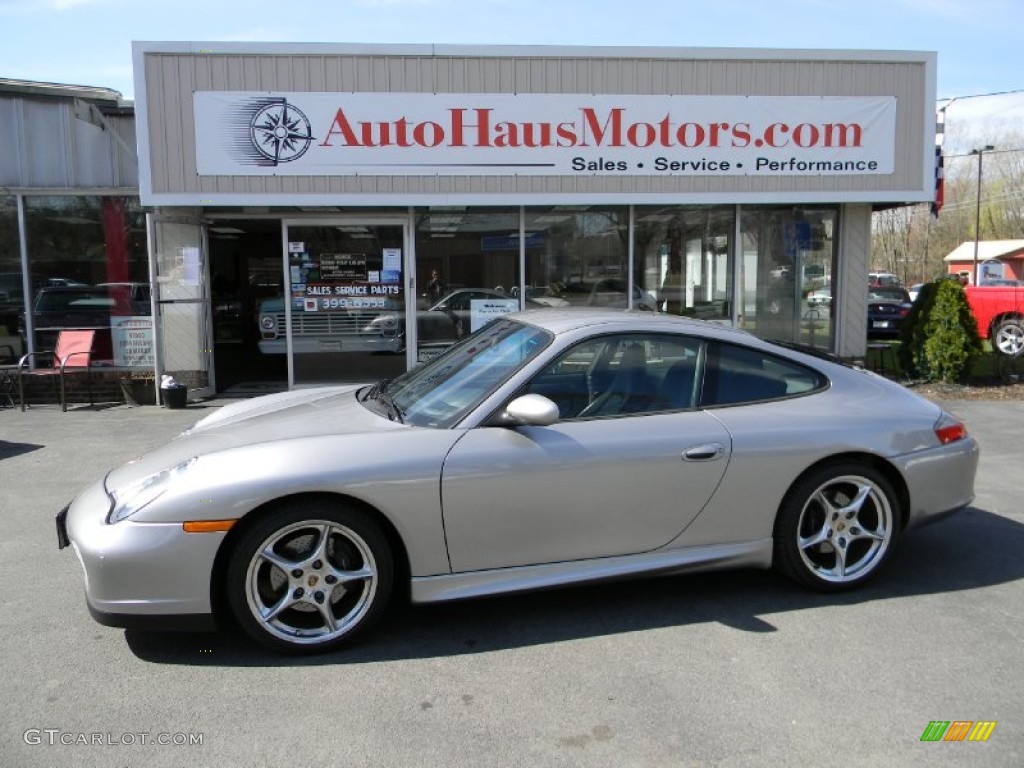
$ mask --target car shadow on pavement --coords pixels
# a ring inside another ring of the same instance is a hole
[[[11,442],[0,440],[0,460],[11,458],[37,450],[45,448],[44,445],[25,443]]]
[[[471,654],[648,630],[716,622],[746,632],[768,633],[778,631],[770,618],[777,613],[982,588],[1024,579],[1024,525],[1002,516],[971,507],[951,518],[912,531],[899,541],[892,560],[876,580],[853,592],[826,594],[808,591],[769,571],[745,570],[662,577],[566,588],[542,592],[422,606],[397,603],[381,624],[358,644],[338,652],[307,657],[282,656],[257,646],[234,627],[203,634],[125,632],[128,647],[140,660],[160,664],[275,667],[373,663]]]

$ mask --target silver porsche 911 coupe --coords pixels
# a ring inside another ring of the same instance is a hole
[[[79,495],[57,518],[59,544],[73,547],[84,568],[88,609],[104,625],[141,628],[210,627],[222,610],[257,640],[283,652],[320,652],[346,644],[372,627],[400,587],[407,587],[414,602],[427,603],[610,579],[732,567],[773,567],[806,586],[828,591],[854,587],[877,574],[905,530],[971,503],[979,448],[962,423],[935,405],[881,376],[717,325],[649,312],[543,309],[499,318],[439,356],[390,381],[365,385],[298,390],[223,406],[163,447],[113,471]]]

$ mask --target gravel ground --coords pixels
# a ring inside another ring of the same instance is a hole
[[[975,401],[1024,400],[1024,383],[966,384],[968,385],[918,382],[901,382],[908,388],[930,399],[939,400],[970,400]]]

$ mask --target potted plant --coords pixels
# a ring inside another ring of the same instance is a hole
[[[133,371],[119,377],[120,386],[126,402],[129,406],[156,405],[156,394],[155,389],[156,385],[155,374],[151,371]]]

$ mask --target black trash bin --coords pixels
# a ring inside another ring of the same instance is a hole
[[[162,387],[161,391],[164,406],[170,409],[178,409],[185,408],[187,404],[187,396],[188,390],[186,385],[177,384],[171,387]]]

